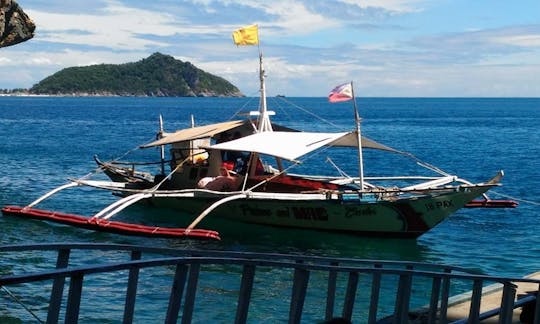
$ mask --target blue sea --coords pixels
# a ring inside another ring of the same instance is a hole
[[[89,242],[135,244],[176,248],[289,253],[312,255],[429,262],[467,267],[489,275],[520,277],[540,270],[540,213],[540,98],[356,98],[362,121],[362,135],[397,149],[413,153],[417,158],[473,182],[485,181],[504,169],[503,185],[488,193],[491,198],[519,200],[520,206],[514,209],[462,209],[418,239],[367,238],[297,230],[288,230],[255,226],[221,234],[222,241],[209,242],[148,238],[102,233],[39,221],[0,216],[0,245],[51,242]],[[190,126],[192,114],[197,125],[229,120],[236,113],[257,109],[257,98],[140,98],[76,97],[0,97],[0,205],[26,205],[49,190],[66,182],[68,178],[78,178],[95,171],[94,154],[105,160],[121,157],[130,152],[124,159],[159,160],[158,149],[138,150],[138,146],[153,140],[158,129],[158,115],[163,115],[166,132]],[[325,98],[269,98],[269,108],[277,113],[273,120],[282,125],[303,130],[343,131],[354,129],[353,110],[351,103],[329,104]],[[72,190],[44,202],[39,208],[59,210],[91,216],[116,198],[83,191]],[[406,166],[402,157],[386,159],[377,153],[365,152],[365,176],[392,175],[416,170],[418,165]],[[134,207],[123,212],[118,219],[175,226],[166,216],[146,207]],[[358,172],[355,157],[341,152],[331,157],[333,162],[348,173],[354,175]],[[314,166],[329,173],[335,171],[322,154]],[[21,260],[29,270],[34,266],[32,260]],[[292,109],[282,99],[294,105]]]

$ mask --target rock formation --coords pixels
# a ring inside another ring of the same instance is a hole
[[[34,36],[35,24],[15,1],[11,0],[0,0],[0,47],[4,47],[14,45],[26,41]]]

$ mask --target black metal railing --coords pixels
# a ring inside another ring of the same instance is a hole
[[[40,315],[46,318],[46,323],[57,323],[62,316],[65,323],[76,323],[86,316],[81,313],[81,306],[85,304],[84,291],[95,276],[114,273],[125,277],[126,284],[122,318],[123,323],[134,323],[141,272],[168,266],[170,277],[167,300],[167,306],[163,308],[164,323],[204,321],[205,313],[197,313],[197,296],[200,292],[199,282],[204,273],[219,271],[219,279],[231,275],[238,284],[234,291],[235,306],[215,305],[211,307],[229,307],[222,312],[232,314],[230,322],[241,323],[249,322],[252,298],[262,292],[253,288],[272,271],[284,272],[279,278],[290,278],[290,295],[277,297],[289,301],[280,318],[292,323],[313,319],[328,320],[337,317],[358,322],[376,323],[384,317],[387,322],[406,323],[410,320],[412,306],[416,316],[423,316],[426,323],[456,322],[461,323],[475,323],[498,316],[500,323],[511,323],[515,308],[534,302],[538,297],[539,280],[520,278],[505,278],[482,275],[457,267],[416,262],[381,261],[279,254],[192,250],[109,244],[75,244],[16,245],[0,247],[0,256],[3,269],[0,276],[0,286],[7,291],[17,289],[17,295],[34,294],[28,285],[39,285],[48,298],[46,312],[43,307],[33,316],[40,322]],[[471,291],[469,312],[462,318],[449,318],[447,314],[452,287],[458,285],[460,291]],[[484,287],[498,283],[503,291],[499,305],[487,311],[480,312]],[[306,319],[305,308],[307,300],[312,300],[310,287],[316,283],[322,306],[313,308],[321,312]],[[516,285],[524,283],[535,286],[536,292],[523,299],[516,299]],[[32,253],[39,256],[39,260],[34,260],[31,271],[16,262]],[[540,323],[540,306],[534,309],[534,323]],[[394,306],[381,311],[383,303]],[[0,314],[9,313],[6,309],[0,309]],[[359,301],[361,297],[368,302],[363,304]],[[220,279],[208,283],[217,285]],[[420,309],[412,304],[425,306]],[[38,261],[46,264],[35,265]],[[66,292],[67,280],[70,285]],[[339,305],[341,310],[336,312]]]

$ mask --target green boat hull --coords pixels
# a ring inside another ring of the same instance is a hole
[[[212,210],[197,226],[216,230],[225,235],[228,228],[213,228],[213,219],[224,218],[247,223],[290,228],[297,228],[346,233],[367,236],[404,237],[415,238],[427,232],[470,201],[486,192],[491,186],[486,185],[462,188],[458,191],[410,197],[393,200],[383,200],[352,198],[348,199],[341,197],[337,199],[331,197],[320,199],[321,195],[314,195],[313,200],[305,197],[301,200],[255,197],[243,198],[227,202]],[[179,209],[183,215],[190,215],[188,219],[177,220],[184,225],[188,224],[197,216],[220,199],[205,196],[174,198],[150,198],[151,205]]]

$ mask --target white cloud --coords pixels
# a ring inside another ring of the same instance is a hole
[[[45,57],[33,56],[35,57],[30,57],[29,59],[25,60],[26,65],[31,65],[29,66],[36,65],[34,66],[47,65],[52,65],[53,63],[49,58]]]
[[[310,10],[303,4],[298,2],[284,1],[263,1],[258,7],[259,9],[263,9],[266,13],[276,17],[270,24],[284,29],[284,31],[279,31],[279,33],[285,34],[290,33],[300,35],[337,26],[339,25],[337,22],[324,16],[323,13],[317,13]]]
[[[510,45],[516,46],[527,47],[540,47],[540,34],[526,34],[522,35],[501,36],[490,39],[494,42]]]
[[[8,65],[12,63],[12,60],[6,57],[0,57],[0,66],[4,65]]]
[[[146,39],[140,36],[145,34],[157,36],[171,36],[179,31],[175,24],[175,19],[172,15],[122,6],[115,2],[110,2],[97,14],[77,14],[53,13],[42,11],[27,10],[28,14],[33,18],[39,28],[35,40],[75,45],[100,46],[115,49],[140,49],[167,45],[163,42]]]
[[[421,11],[421,7],[417,5],[427,1],[424,0],[341,0],[342,2],[353,5],[356,5],[361,8],[368,8],[370,7],[384,9],[384,10],[396,13],[407,13]]]

